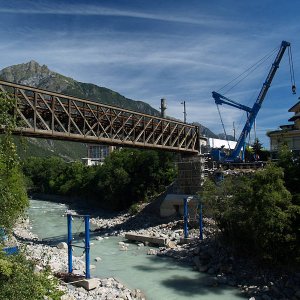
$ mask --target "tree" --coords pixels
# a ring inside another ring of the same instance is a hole
[[[258,140],[260,139],[256,138],[252,146],[254,157],[255,160],[266,161],[270,158],[270,152],[268,150],[264,149],[263,144]]]
[[[205,204],[210,207],[219,226],[225,238],[232,246],[238,250],[253,254],[264,259],[277,260],[291,258],[291,253],[297,256],[297,232],[298,228],[294,227],[294,222],[300,211],[300,207],[292,203],[292,194],[284,187],[284,176],[283,169],[272,164],[268,164],[266,168],[258,171],[251,176],[227,177],[220,186],[215,186],[211,183],[206,183],[202,196]]]
[[[176,175],[176,170],[174,166],[172,154],[155,151],[130,149],[123,149],[119,151],[114,151],[105,161],[102,166],[88,167],[79,162],[67,163],[58,158],[30,158],[25,161],[23,169],[31,188],[35,191],[60,195],[79,196],[97,206],[117,210],[126,209],[134,203],[148,200],[156,194],[162,192],[174,179]]]
[[[12,112],[14,107],[14,100],[7,95],[2,93],[0,95],[0,123],[4,133],[0,138],[0,228],[4,227],[6,231],[10,232],[16,221],[24,212],[29,204],[27,196],[24,178],[21,170],[19,158],[17,154],[15,145],[12,139],[12,132],[16,125]],[[21,253],[17,255],[7,256],[1,251],[1,240],[0,243],[0,300],[9,299],[24,299],[28,300],[43,299],[47,298],[57,300],[61,298],[62,292],[57,289],[57,280],[53,279],[48,271],[37,274],[34,271],[34,263],[30,261],[26,260],[25,256]]]
[[[257,137],[254,142],[252,147],[255,153],[256,154],[260,154],[260,153],[262,150],[263,149],[262,144]]]
[[[286,185],[289,190],[294,195],[299,194],[300,192],[300,156],[292,151],[291,151],[287,145],[282,145],[279,150],[278,153],[278,160],[277,164],[284,169],[284,176]]]
[[[19,217],[24,212],[28,205],[28,200],[25,185],[24,178],[21,171],[20,164],[15,145],[12,139],[12,131],[16,125],[12,113],[14,106],[14,101],[6,94],[0,92],[0,123],[2,126],[4,134],[0,138],[0,207],[1,205],[0,214],[0,227],[4,227],[9,231]]]

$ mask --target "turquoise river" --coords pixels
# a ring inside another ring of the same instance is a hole
[[[207,275],[199,272],[193,271],[192,267],[181,264],[170,258],[160,257],[146,254],[149,247],[138,247],[134,244],[130,244],[128,251],[120,251],[119,242],[124,240],[120,237],[111,237],[99,241],[91,237],[91,261],[96,267],[92,272],[92,276],[101,278],[114,277],[129,288],[142,290],[148,300],[180,300],[178,299],[227,300],[244,299],[236,288],[224,286],[214,287],[206,287],[203,282]],[[28,213],[33,232],[43,239],[47,238],[51,238],[58,241],[62,240],[66,241],[67,229],[67,221],[64,215],[68,205],[38,200],[31,200]],[[84,230],[81,223],[74,223],[74,230]],[[101,261],[97,262],[93,261],[95,257],[101,257]],[[81,254],[77,251],[77,255]]]

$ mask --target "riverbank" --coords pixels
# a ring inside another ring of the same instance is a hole
[[[181,219],[162,219],[149,213],[146,206],[141,212],[136,215],[125,213],[108,214],[104,216],[91,218],[91,222],[93,230],[92,234],[95,239],[104,239],[110,236],[124,236],[126,232],[164,238],[170,241],[169,247],[151,247],[148,251],[148,255],[165,256],[171,257],[184,264],[189,266],[196,271],[206,274],[204,282],[209,289],[231,286],[238,288],[243,292],[245,298],[266,300],[275,299],[299,299],[300,273],[289,273],[282,270],[273,270],[265,268],[248,259],[244,259],[232,254],[231,250],[223,246],[216,240],[217,229],[213,220],[204,217],[204,241],[199,241],[199,230],[196,228],[189,231],[192,240],[190,244],[182,245],[178,242],[183,235],[183,223]],[[76,299],[117,299],[125,295],[118,287],[119,282],[111,278],[108,284],[106,280],[99,282],[99,288],[107,288],[107,284],[113,286],[113,290],[101,289],[102,298],[97,293],[93,295],[89,292],[78,290],[71,290],[70,296]],[[35,236],[28,236],[33,243],[29,249],[29,253],[36,253],[34,259],[50,254],[53,259],[54,265],[64,267],[66,272],[67,261],[66,250],[53,247],[39,245]],[[27,227],[26,231],[30,232],[30,224],[26,221],[20,228]],[[130,291],[129,296],[133,299],[139,299],[134,291]],[[77,261],[74,265],[79,266],[83,275],[84,265]],[[123,243],[118,251],[126,251],[127,245]],[[71,286],[62,285],[64,289],[75,289]],[[57,265],[56,256],[62,262]],[[111,296],[115,294],[115,298],[106,298]]]
[[[14,229],[14,236],[20,241],[20,245],[24,250],[26,257],[34,261],[35,263],[35,271],[39,272],[47,267],[50,267],[53,274],[67,273],[68,258],[67,251],[64,242],[52,247],[42,244],[40,239],[30,231],[31,229],[28,218],[17,223]],[[145,298],[143,294],[140,290],[130,290],[114,278],[107,278],[101,279],[97,278],[97,287],[89,292],[81,287],[77,287],[71,284],[60,281],[59,289],[65,293],[61,298],[61,300],[83,300],[87,299],[92,300],[112,300],[116,299],[133,300],[144,300]],[[84,274],[85,264],[82,257],[73,256],[74,269],[73,273],[79,275]]]
[[[94,218],[91,222],[98,227],[97,232],[108,235],[119,235],[124,236],[125,232],[140,234],[160,238],[164,238],[171,242],[168,247],[152,248],[148,255],[166,256],[171,257],[185,264],[192,265],[194,270],[210,275],[205,280],[205,285],[212,287],[229,286],[238,288],[245,297],[252,300],[275,300],[279,299],[294,300],[300,299],[300,270],[295,270],[291,271],[286,268],[272,267],[260,264],[252,259],[243,257],[233,253],[232,249],[223,245],[218,238],[218,230],[215,223],[211,218],[203,218],[203,240],[199,241],[199,229],[196,227],[189,230],[189,236],[191,240],[189,244],[180,244],[180,240],[183,236],[183,223],[182,218],[176,219],[172,218],[166,219],[159,218],[148,214],[146,208],[136,215],[123,214],[111,219],[106,219]]]

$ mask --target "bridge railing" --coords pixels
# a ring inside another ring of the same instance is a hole
[[[180,152],[191,153],[198,154],[199,144],[199,127],[172,120],[149,115],[74,97],[31,87],[0,80],[0,90],[15,99],[15,110],[14,111],[18,126],[14,133],[26,136],[77,141],[87,143],[97,143],[129,147],[128,146],[143,148],[161,149]]]

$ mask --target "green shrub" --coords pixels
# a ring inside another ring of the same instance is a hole
[[[135,214],[139,213],[139,204],[137,203],[135,203],[131,205],[129,209],[129,213],[132,215],[137,215]]]
[[[15,222],[28,206],[28,201],[23,174],[22,174],[18,157],[15,145],[12,139],[12,131],[15,125],[14,120],[11,114],[11,110],[13,109],[14,101],[4,94],[0,94],[0,124],[4,126],[4,133],[0,138],[0,216],[0,227],[4,227],[8,231],[10,231]]]
[[[250,176],[230,177],[225,178],[224,182],[218,187],[211,183],[207,182],[202,196],[206,204],[213,212],[215,218],[226,240],[232,244],[236,249],[256,255],[264,259],[280,260],[290,258],[294,255],[297,256],[297,249],[296,242],[298,229],[294,227],[294,223],[300,212],[300,207],[292,203],[292,195],[284,186],[284,176],[283,169],[270,164],[264,170],[260,170]]]
[[[5,256],[0,253],[0,300],[35,300],[44,299],[45,295],[50,299],[57,300],[61,298],[62,292],[57,290],[57,279],[51,276],[49,271],[38,273],[34,273],[34,264],[30,261],[26,260],[22,254],[9,256]]]

